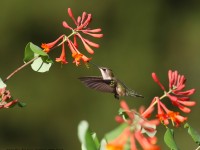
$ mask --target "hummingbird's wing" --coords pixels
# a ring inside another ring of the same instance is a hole
[[[112,93],[114,92],[114,88],[115,87],[111,86],[111,80],[103,80],[103,78],[102,77],[90,76],[86,76],[84,77],[79,77],[78,79],[87,87],[98,91]]]

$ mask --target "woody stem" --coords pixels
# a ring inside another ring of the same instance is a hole
[[[35,57],[26,63],[16,69],[4,79],[4,83],[5,82],[8,80],[14,75],[22,69],[31,63],[38,58],[40,57],[38,56]]]

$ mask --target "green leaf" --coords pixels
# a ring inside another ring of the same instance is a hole
[[[126,125],[128,124],[124,123],[120,125],[116,128],[105,135],[105,139],[108,141],[110,141],[114,139],[121,134],[123,130],[128,126]]]
[[[31,65],[31,66],[34,71],[41,72],[41,73],[49,71],[50,67],[51,67],[52,63],[48,63],[44,62],[43,61],[41,57],[37,58]]]
[[[34,52],[31,50],[30,45],[30,41],[26,46],[25,48],[24,59],[23,58],[24,62],[27,62],[34,58]]]
[[[184,128],[188,128],[188,133],[197,144],[200,145],[200,134],[193,128],[187,123],[184,125]]]
[[[30,42],[29,44],[30,48],[34,53],[39,55],[42,56],[48,56],[48,54],[44,52],[41,48],[34,44]]]
[[[48,57],[50,56],[41,56],[41,57],[43,61],[43,62],[48,63],[53,63],[53,60]]]
[[[6,87],[6,85],[0,77],[0,88],[2,88]]]
[[[171,129],[167,128],[167,129],[164,136],[164,140],[167,146],[172,150],[178,150],[178,148],[175,142],[174,137],[174,133],[173,129]]]
[[[93,137],[89,130],[89,125],[87,121],[81,121],[78,127],[78,135],[79,139],[82,144],[82,150],[97,150],[99,149],[98,145],[99,147],[99,143],[97,146],[95,140],[97,139],[93,138]]]
[[[22,102],[18,102],[18,106],[21,107],[25,107],[26,105],[26,103]]]
[[[38,57],[38,55],[43,56],[48,56],[48,54],[43,51],[42,50],[41,48],[34,44],[30,42],[26,45],[25,49],[24,60],[24,62],[27,62],[33,59],[36,55],[36,53]]]
[[[100,147],[100,143],[95,132],[94,134],[93,132],[92,137],[94,142],[97,148]]]

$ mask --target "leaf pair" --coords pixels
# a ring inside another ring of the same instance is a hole
[[[89,129],[89,125],[87,121],[81,121],[78,127],[78,136],[80,141],[82,145],[82,150],[99,150],[100,144],[95,133],[91,134],[90,130]]]
[[[167,129],[164,136],[164,140],[167,146],[172,150],[178,150],[178,148],[174,139],[174,130],[172,129],[167,128]],[[188,134],[190,135],[194,142],[198,144],[199,146],[200,144],[200,134],[193,128],[187,123],[184,125],[185,126],[183,127],[188,129]]]
[[[30,42],[26,45],[25,49],[24,60],[25,63],[28,63],[32,62],[31,66],[34,71],[41,72],[45,72],[49,71],[50,68],[53,62],[50,58],[48,54],[44,52],[41,48],[34,44]]]

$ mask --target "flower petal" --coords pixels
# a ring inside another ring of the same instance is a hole
[[[66,21],[63,21],[62,23],[63,27],[67,28],[71,30],[73,30],[73,28],[68,25]]]
[[[74,22],[77,26],[78,25],[76,21],[72,12],[71,8],[68,8],[68,14]]]
[[[93,54],[94,52],[91,47],[87,44],[80,34],[77,34],[77,35],[81,40],[82,41],[85,48],[88,52],[88,53]]]
[[[99,48],[99,44],[93,42],[89,40],[84,38],[84,41],[91,46],[97,48]]]
[[[166,91],[164,87],[159,80],[159,79],[156,74],[156,73],[153,72],[152,75],[153,80],[160,86],[163,91]]]
[[[82,31],[82,32],[96,38],[102,38],[103,36],[103,34],[94,34],[86,32],[83,30]]]

